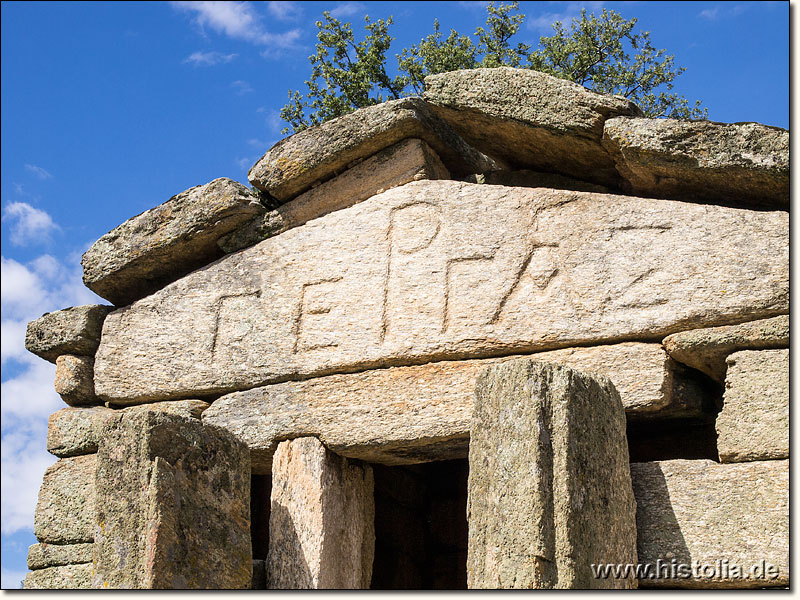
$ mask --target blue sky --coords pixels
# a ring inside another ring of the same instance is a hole
[[[50,310],[99,301],[80,281],[80,255],[93,241],[123,221],[188,188],[222,176],[245,182],[248,168],[281,136],[278,112],[287,99],[287,90],[301,88],[310,71],[308,60],[316,40],[314,23],[326,9],[343,20],[352,20],[360,33],[363,16],[394,17],[392,56],[431,32],[433,19],[466,35],[485,21],[485,2],[117,2],[2,2],[2,129],[1,182],[2,242],[2,587],[15,587],[26,571],[25,558],[32,536],[33,513],[43,470],[56,459],[44,451],[48,415],[64,405],[53,390],[54,366],[23,351],[25,323]],[[627,18],[636,17],[657,48],[666,48],[687,71],[677,79],[674,91],[705,103],[712,121],[753,121],[789,128],[789,2],[521,2],[521,11],[528,16],[517,38],[534,45],[556,19],[569,21],[584,6],[590,11],[612,8]]]

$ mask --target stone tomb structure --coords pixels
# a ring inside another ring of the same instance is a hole
[[[189,189],[103,235],[83,256],[84,282],[111,305],[66,308],[28,324],[27,349],[57,365],[56,389],[68,406],[50,416],[47,447],[59,459],[45,474],[39,497],[25,588],[356,588],[395,589],[522,588],[756,588],[788,586],[789,132],[757,124],[644,119],[635,104],[533,71],[500,68],[454,72],[427,78],[425,95],[372,106],[295,134],[271,147],[249,172],[252,189],[225,178]]]

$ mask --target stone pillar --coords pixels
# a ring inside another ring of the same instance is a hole
[[[469,453],[468,516],[469,523],[468,582],[469,588],[636,588],[635,578],[594,578],[591,565],[602,563],[636,563],[635,504],[631,484],[624,411],[617,391],[607,379],[578,372],[565,367],[522,359],[491,366],[478,379]]]
[[[250,465],[248,448],[229,432],[181,416],[151,411],[137,411],[111,417],[103,426],[100,436],[96,475],[95,542],[94,554],[95,572],[92,583],[94,588],[173,589],[247,589],[251,587],[252,569],[249,510]]]
[[[371,467],[339,456],[329,451],[314,436],[280,442],[273,458],[271,508],[269,530],[270,539],[267,563],[267,588],[272,589],[364,589],[370,586],[374,553],[374,481]]]

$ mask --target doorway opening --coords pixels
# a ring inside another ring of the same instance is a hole
[[[373,465],[375,485],[375,553],[371,589],[467,589],[467,543],[468,529],[466,511],[469,464],[467,458],[403,466]]]

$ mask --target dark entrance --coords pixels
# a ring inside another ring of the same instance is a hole
[[[463,459],[404,466],[389,467],[382,465],[373,465],[375,484],[375,553],[371,589],[466,589],[467,575],[466,571],[468,526],[466,517],[468,460]]]

